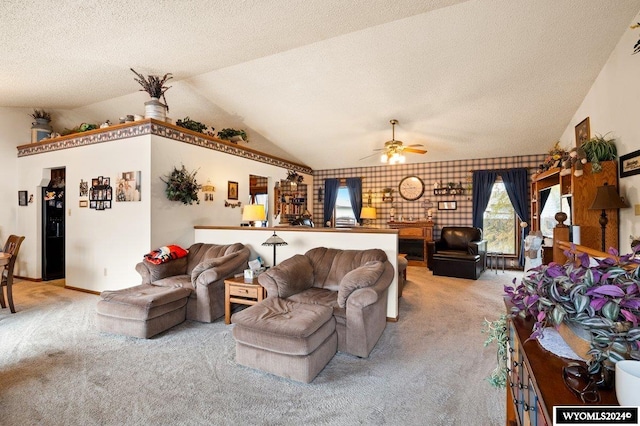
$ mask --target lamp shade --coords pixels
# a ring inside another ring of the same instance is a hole
[[[249,204],[244,207],[242,216],[242,220],[251,222],[258,221],[265,221],[266,217],[264,205],[260,204]]]
[[[615,186],[606,183],[602,186],[598,186],[596,196],[592,204],[589,209],[603,210],[616,209],[622,208],[626,206],[624,202],[618,194]]]
[[[360,219],[376,219],[376,208],[374,207],[362,207],[361,213],[360,217],[362,218]]]
[[[261,245],[265,246],[279,246],[288,245],[288,243],[286,242],[281,238],[274,232],[272,236],[271,236]]]

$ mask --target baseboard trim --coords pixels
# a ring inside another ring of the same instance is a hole
[[[398,322],[399,317],[398,316],[396,317],[386,317],[386,321],[389,322]]]
[[[86,293],[97,295],[100,295],[100,292],[86,289],[69,286],[65,285],[64,288],[66,289],[83,292]]]
[[[42,282],[42,279],[40,278],[33,278],[14,275],[14,279],[18,279],[26,281],[37,282]]]

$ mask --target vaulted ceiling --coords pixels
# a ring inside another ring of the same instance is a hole
[[[83,1],[47,2],[32,0],[3,0],[0,4],[0,106],[73,110],[138,91],[129,67],[145,73],[173,73],[175,86],[185,85],[215,107],[240,120],[259,150],[271,146],[288,158],[321,169],[379,165],[377,156],[360,160],[391,139],[390,118],[399,119],[395,137],[407,144],[424,144],[427,155],[409,155],[408,162],[425,162],[539,153],[546,152],[561,135],[617,43],[640,10],[638,0],[394,0],[307,0],[189,0]]]

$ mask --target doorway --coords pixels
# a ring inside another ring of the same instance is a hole
[[[43,281],[55,280],[65,278],[65,181],[66,175],[65,168],[59,168],[55,169],[50,169],[51,177],[47,186],[42,188],[42,277]]]

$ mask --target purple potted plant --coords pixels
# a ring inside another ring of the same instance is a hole
[[[570,258],[576,255],[576,262],[568,262],[563,265],[553,262],[548,265],[542,265],[529,271],[518,285],[505,286],[506,297],[512,305],[512,314],[526,316],[530,315],[536,320],[530,339],[543,335],[545,327],[554,326],[558,328],[563,323],[573,329],[582,329],[586,335],[590,346],[587,363],[590,374],[600,373],[603,367],[610,371],[618,360],[631,358],[640,360],[640,261],[637,255],[640,250],[640,244],[629,254],[617,257],[618,253],[612,249],[608,252],[618,258],[594,259],[585,254],[578,254],[571,250],[565,253]]]

